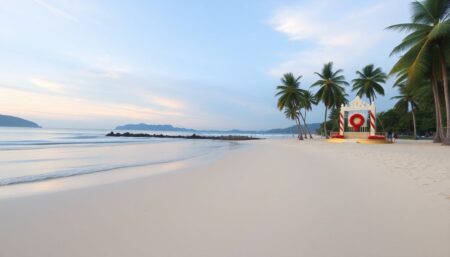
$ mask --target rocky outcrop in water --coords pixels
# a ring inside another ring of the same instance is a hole
[[[134,133],[124,132],[126,133],[114,133],[113,131],[109,133],[105,136],[116,137],[129,137],[152,138],[163,138],[186,139],[201,139],[218,140],[237,141],[254,140],[258,140],[262,138],[257,138],[249,136],[234,135],[220,136],[203,136],[195,134],[185,136],[181,135],[172,135],[156,134]]]

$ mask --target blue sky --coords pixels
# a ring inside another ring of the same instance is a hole
[[[275,88],[281,75],[288,72],[303,76],[302,87],[307,89],[316,78],[313,72],[319,71],[325,62],[334,61],[336,68],[344,69],[347,80],[353,80],[355,71],[370,62],[388,71],[396,58],[389,58],[390,51],[401,39],[402,35],[383,29],[389,25],[409,20],[409,2],[397,0],[334,1],[328,0],[309,1],[257,0],[198,1],[110,0],[2,0],[0,5],[0,113],[20,116],[37,122],[46,127],[87,128],[112,128],[119,124],[143,122],[207,129],[266,129],[293,125],[276,109]],[[396,94],[389,81],[386,86],[387,96],[376,101],[379,110],[390,108],[393,103],[388,99]],[[309,116],[309,122],[321,122],[323,118],[323,107],[317,106]]]

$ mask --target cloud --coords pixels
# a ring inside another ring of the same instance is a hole
[[[286,72],[293,71],[308,75],[315,71],[320,70],[324,62],[334,61],[337,66],[353,70],[361,66],[376,61],[380,58],[374,54],[387,58],[391,45],[386,46],[385,41],[392,36],[384,30],[388,25],[396,23],[395,18],[399,16],[397,12],[397,7],[406,5],[403,1],[399,0],[390,1],[384,0],[369,4],[360,4],[355,7],[353,2],[348,5],[344,1],[338,5],[330,1],[322,0],[309,4],[297,6],[286,6],[277,10],[269,22],[273,29],[287,36],[289,40],[297,44],[300,49],[289,58],[271,69],[270,74],[277,77]]]
[[[376,31],[370,30],[380,25],[376,21],[384,10],[391,7],[382,3],[377,3],[373,5],[356,8],[344,8],[344,14],[338,10],[340,7],[327,1],[317,1],[312,4],[280,8],[271,19],[270,23],[275,30],[287,35],[290,40],[297,41],[309,40],[313,43],[318,45],[327,47],[350,46],[354,46],[362,41],[359,40],[368,37],[373,38],[373,33],[379,34],[383,31]]]
[[[104,55],[96,55],[76,54],[71,54],[67,54],[68,59],[79,64],[82,69],[88,74],[96,77],[112,79],[118,79],[130,74],[135,71],[134,66],[127,61],[111,55],[106,54]]]
[[[167,109],[176,110],[186,109],[186,104],[183,102],[179,100],[171,99],[153,95],[149,94],[143,97],[149,104],[150,104],[159,106]]]
[[[65,86],[63,84],[44,79],[34,78],[30,80],[31,83],[39,88],[43,89],[50,92],[56,93],[60,93],[64,90]]]
[[[328,37],[324,32],[328,26],[328,25],[323,18],[318,18],[323,15],[323,10],[327,8],[325,3],[321,2],[320,3],[310,4],[303,6],[289,6],[278,9],[270,21],[270,23],[275,30],[288,36],[290,40],[296,41],[309,40],[320,41],[324,38]]]
[[[167,117],[180,117],[184,115],[175,111],[163,111],[134,104],[111,102],[107,102],[95,101],[78,98],[32,92],[4,87],[0,87],[0,108],[5,112],[17,115],[31,115],[39,119],[69,120],[75,122],[78,120],[91,120],[108,119],[130,121],[142,121],[163,120]]]
[[[69,13],[59,8],[54,5],[49,4],[47,1],[43,0],[33,0],[35,3],[43,7],[53,13],[67,20],[78,23],[79,21],[78,19]]]

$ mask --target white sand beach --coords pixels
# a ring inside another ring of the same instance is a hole
[[[183,170],[73,190],[0,200],[0,257],[118,256],[203,257],[258,257],[289,256],[329,257],[450,257],[450,148],[424,142],[404,141],[391,145],[330,144],[319,140],[299,142],[294,140],[262,140],[240,149],[226,152],[215,161],[192,170]]]

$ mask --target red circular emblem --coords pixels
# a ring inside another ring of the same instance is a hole
[[[355,132],[359,131],[360,127],[364,124],[365,120],[364,116],[358,113],[354,113],[356,114],[351,115],[349,119],[349,122],[352,126],[353,127]]]

